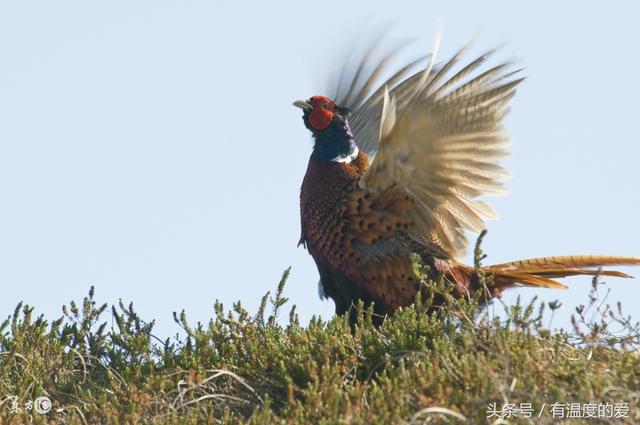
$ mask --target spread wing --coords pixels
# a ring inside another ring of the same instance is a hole
[[[374,90],[375,82],[386,67],[392,55],[385,56],[369,73],[355,72],[350,88],[338,90],[337,102],[352,108],[351,124],[356,140],[365,152],[375,153],[375,158],[359,185],[374,197],[390,190],[409,195],[414,204],[409,213],[412,223],[407,232],[412,239],[428,249],[435,255],[458,257],[464,253],[467,243],[464,231],[480,232],[484,227],[484,220],[497,216],[487,204],[474,199],[482,195],[503,193],[502,182],[509,175],[499,164],[499,160],[508,155],[507,148],[508,142],[502,122],[508,110],[508,104],[515,92],[515,88],[522,79],[517,76],[518,71],[510,72],[506,63],[478,72],[491,53],[491,51],[469,62],[454,73],[454,69],[465,51],[466,45],[449,60],[435,67],[431,57],[425,69],[415,72],[415,61],[401,68]],[[364,62],[355,70],[366,69],[370,55],[367,51]]]
[[[328,82],[327,95],[339,105],[350,109],[349,124],[354,134],[359,148],[371,158],[375,155],[379,145],[379,125],[382,113],[382,104],[384,88],[396,89],[398,93],[402,90],[399,86],[401,82],[406,89],[410,81],[409,77],[418,71],[419,65],[425,61],[425,57],[421,57],[396,69],[392,67],[395,58],[411,41],[403,41],[390,48],[382,47],[385,32],[381,32],[373,39],[367,43],[367,47],[358,54],[353,51],[340,62],[344,64],[338,72],[332,72]]]

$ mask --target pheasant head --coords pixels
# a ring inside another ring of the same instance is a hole
[[[293,105],[303,110],[303,121],[305,125],[311,132],[315,140],[314,149],[311,159],[339,162],[349,162],[357,156],[358,150],[348,123],[349,109],[339,106],[329,98],[316,95],[307,100],[294,101]]]

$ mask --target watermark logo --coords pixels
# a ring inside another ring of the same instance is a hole
[[[0,407],[6,407],[9,413],[16,414],[32,411],[38,414],[43,415],[47,414],[52,408],[52,402],[47,396],[41,396],[33,400],[28,400],[21,402],[18,396],[10,395],[3,399],[0,397]]]
[[[51,410],[52,406],[51,400],[48,397],[42,396],[35,399],[33,406],[34,411],[38,413],[43,415],[47,413]]]

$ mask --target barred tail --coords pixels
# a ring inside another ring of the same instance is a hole
[[[485,267],[484,271],[493,275],[495,285],[501,289],[519,284],[529,286],[556,288],[566,288],[566,285],[556,281],[555,278],[560,278],[579,275],[596,275],[626,278],[633,277],[621,272],[612,270],[601,270],[602,267],[629,265],[640,265],[640,258],[632,257],[585,255],[577,255],[573,256],[560,256],[536,258],[511,262]]]

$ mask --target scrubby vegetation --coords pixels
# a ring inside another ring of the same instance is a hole
[[[63,317],[52,322],[33,316],[33,308],[20,304],[0,327],[0,417],[5,424],[48,423],[89,424],[199,424],[206,423],[293,424],[554,423],[635,423],[640,421],[640,328],[622,315],[621,308],[610,309],[599,298],[600,283],[595,279],[589,302],[575,313],[574,332],[548,329],[549,317],[558,306],[534,302],[509,306],[502,318],[478,307],[478,300],[451,300],[449,308],[426,313],[436,292],[447,293],[444,283],[424,282],[428,287],[412,306],[400,311],[378,328],[372,325],[371,311],[362,311],[353,329],[345,318],[315,319],[303,327],[283,293],[288,270],[272,296],[265,296],[258,314],[252,316],[238,301],[229,312],[218,302],[209,324],[190,324],[186,313],[174,314],[176,323],[184,330],[184,339],[160,340],[153,333],[153,324],[139,317],[131,305],[120,304],[111,308],[97,303],[92,289],[82,302],[65,307]],[[29,402],[45,396],[53,403],[47,414],[37,413]],[[566,419],[579,404],[581,419]],[[585,418],[592,409],[601,409],[597,417]]]

